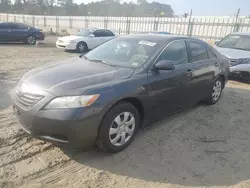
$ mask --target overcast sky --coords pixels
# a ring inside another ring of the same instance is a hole
[[[238,8],[242,9],[240,15],[245,16],[246,16],[250,15],[250,0],[154,0],[156,1],[161,3],[170,4],[177,15],[178,14],[182,14],[185,12],[189,12],[192,7],[193,11],[193,15],[200,16],[230,16],[234,15],[237,11]],[[86,3],[94,1],[101,1],[99,0],[75,0],[76,3],[82,3],[82,2]],[[124,0],[122,1],[130,2],[131,0]],[[152,2],[153,0],[148,0],[148,2]],[[136,2],[136,0],[132,0],[132,1]]]

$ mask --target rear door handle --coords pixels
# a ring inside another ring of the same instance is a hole
[[[215,62],[214,65],[217,66],[219,65],[218,62]]]

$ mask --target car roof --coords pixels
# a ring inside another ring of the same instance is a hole
[[[250,36],[250,32],[234,32],[229,35],[239,35]]]

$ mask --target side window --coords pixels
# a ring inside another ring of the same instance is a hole
[[[13,24],[15,23],[11,24],[10,23],[10,28],[13,29],[19,29],[19,24]]]
[[[104,37],[105,36],[105,32],[102,30],[97,30],[92,33],[96,36],[94,37]]]
[[[10,29],[11,27],[9,23],[2,23],[0,27],[2,28],[0,29]]]
[[[107,37],[114,36],[115,36],[114,33],[108,30],[107,31],[106,29],[105,34]]]
[[[194,41],[189,41],[189,43],[188,41],[191,52],[191,62],[200,61],[208,59],[208,55],[207,51],[206,46],[201,43]]]
[[[188,57],[187,50],[186,46],[185,41],[176,41],[168,45],[160,56],[158,60],[158,61],[165,60],[169,60],[173,62],[176,65],[187,63],[188,63]]]
[[[23,24],[19,23],[21,24],[17,24],[18,29],[27,29],[29,27],[27,25]]]

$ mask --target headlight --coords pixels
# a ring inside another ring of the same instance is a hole
[[[95,102],[99,97],[101,95],[97,94],[95,95],[90,95],[76,96],[72,96],[58,97],[54,99],[50,102],[49,103],[45,108],[46,109],[59,109],[72,108],[76,108],[89,106]]]

